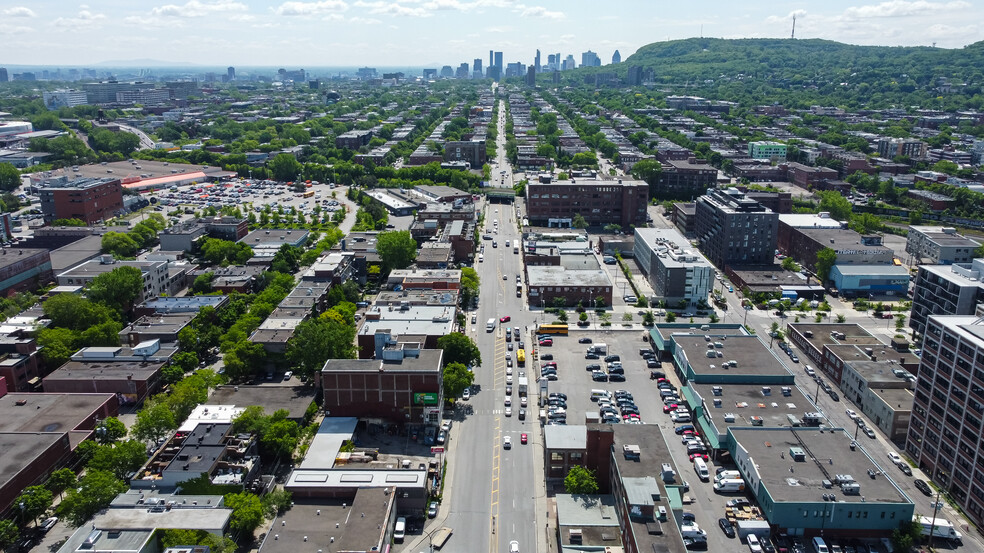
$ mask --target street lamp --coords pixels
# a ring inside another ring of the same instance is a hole
[[[941,490],[937,490],[936,500],[934,504],[934,510],[932,519],[930,532],[928,546],[931,551],[933,547],[934,532],[935,530],[935,524],[936,518],[940,504],[940,500]]]
[[[856,442],[860,428],[862,424],[860,417],[857,417],[859,418],[855,420],[856,425],[856,429],[854,437],[854,441]]]

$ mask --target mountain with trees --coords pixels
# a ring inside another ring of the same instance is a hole
[[[687,86],[691,93],[730,101],[772,102],[780,90],[801,91],[787,107],[808,108],[811,104],[878,107],[915,105],[945,109],[984,106],[984,40],[955,50],[928,46],[904,47],[852,45],[821,39],[737,39],[691,38],[653,43],[642,47],[615,69],[623,79],[630,66],[640,66],[654,70],[656,84]],[[610,67],[586,69],[590,72],[611,71]],[[582,71],[571,72],[570,78],[579,79]]]

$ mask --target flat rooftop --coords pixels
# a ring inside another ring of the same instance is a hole
[[[692,369],[697,376],[708,375],[775,375],[787,378],[791,373],[772,349],[757,336],[729,335],[714,335],[709,331],[703,334],[674,334],[672,338],[676,342],[678,350],[682,348]],[[707,352],[712,350],[723,354],[712,358],[707,356]],[[735,360],[738,366],[726,367],[724,363]],[[710,337],[709,341],[705,339],[705,335]]]
[[[822,351],[825,345],[839,345],[843,344],[878,347],[886,347],[883,343],[858,324],[852,323],[788,323],[789,327],[799,332],[817,351]],[[833,332],[844,333],[844,339],[834,337]]]
[[[94,360],[90,361],[69,361],[42,379],[46,381],[73,380],[134,380],[139,381],[148,380],[163,367],[164,362],[123,361],[109,360]]]
[[[614,286],[607,272],[599,268],[578,270],[568,269],[562,266],[527,266],[527,281],[530,287],[572,287],[592,287],[597,288]]]
[[[157,528],[212,531],[226,529],[233,509],[225,508],[174,508],[161,512],[153,512],[149,509],[138,508],[132,509],[108,509],[97,515],[91,520],[91,526],[98,529],[129,530],[152,529]]]
[[[618,475],[622,480],[630,503],[652,505],[655,510],[662,505],[670,512],[671,506],[665,485],[675,485],[688,478],[674,465],[664,437],[659,426],[650,424],[632,425],[610,425],[614,434],[613,453]],[[663,535],[649,534],[648,523],[653,521],[631,516],[626,522],[637,543],[639,551],[657,551],[669,553],[686,553],[685,548],[673,518],[662,523]],[[662,463],[670,463],[677,476],[676,481],[667,484],[659,476]],[[638,455],[626,455],[625,446],[638,450]],[[653,498],[653,493],[659,493],[659,499]]]
[[[0,486],[5,486],[26,467],[35,463],[52,445],[65,438],[65,430],[42,433],[0,432],[0,451],[4,451],[0,458]]]
[[[798,419],[802,419],[805,413],[818,411],[816,407],[803,393],[799,388],[793,385],[713,384],[698,384],[692,383],[688,386],[694,391],[697,405],[703,400],[708,414],[721,434],[729,427],[742,427],[753,426],[752,417],[761,417],[763,427],[780,427],[791,426],[786,415],[792,415]],[[734,415],[734,420],[730,422],[726,420],[726,415]],[[769,395],[765,395],[767,387]]]
[[[82,238],[62,247],[55,249],[50,252],[52,271],[57,274],[97,257],[101,254],[101,245],[102,237],[98,235],[91,235]]]
[[[824,212],[817,214],[779,214],[779,222],[793,228],[815,228],[838,229],[843,228],[843,224],[835,219],[831,218],[829,213]]]
[[[10,393],[0,398],[0,432],[65,432],[72,431],[91,416],[107,402],[112,400],[113,394],[95,393],[91,394],[33,393]]]
[[[979,244],[979,242],[955,232],[944,232],[945,227],[935,226],[918,226],[914,225],[909,228],[920,232],[935,243],[943,246],[976,248]]]
[[[386,372],[439,372],[443,350],[420,350],[420,358],[406,357],[400,362],[390,362],[377,359],[330,359],[324,364],[323,372],[367,372],[371,373]]]
[[[329,469],[334,467],[335,461],[344,441],[352,439],[358,422],[358,418],[350,417],[325,417],[322,422],[310,445],[308,451],[300,465],[300,469]]]
[[[865,358],[855,361],[844,359],[857,373],[865,379],[868,388],[874,389],[882,387],[893,388],[907,388],[909,385],[906,380],[895,375],[892,370],[903,370],[908,376],[909,372],[902,364],[897,362],[898,357],[892,358],[880,356],[876,362]],[[893,350],[888,350],[893,354],[898,354]]]
[[[559,494],[555,496],[562,546],[571,547],[573,551],[581,551],[583,547],[622,548],[622,544],[614,496],[610,495],[577,495]],[[580,529],[580,542],[572,543],[570,529]]]
[[[890,406],[895,405],[894,409],[897,411],[911,411],[914,399],[914,395],[911,390],[904,388],[878,388],[872,387],[872,392]]]
[[[853,452],[850,448],[852,438],[842,430],[786,429],[744,429],[731,429],[736,442],[740,443],[754,463],[762,483],[767,487],[769,495],[777,502],[823,502],[822,495],[834,493],[837,502],[858,503],[910,503],[887,474],[877,474],[875,478],[869,477],[867,470],[878,472],[888,469],[889,463],[882,453],[878,454],[877,462],[866,454],[863,447],[857,447]],[[836,484],[831,488],[824,488],[823,480],[833,480],[837,474],[851,475],[861,487],[859,495],[844,495]],[[805,461],[794,461],[789,448],[801,448],[806,452]]]
[[[383,489],[358,489],[354,499],[296,499],[288,512],[274,520],[271,532],[276,537],[263,540],[259,553],[294,553],[310,551],[329,543],[333,551],[367,551],[380,550],[384,547],[383,538],[389,530],[389,512],[394,508],[395,494],[385,494]],[[313,548],[312,543],[318,545]]]

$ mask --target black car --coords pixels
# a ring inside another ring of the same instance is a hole
[[[640,414],[637,408],[633,406],[628,408],[628,406],[626,407],[621,408],[621,413],[623,416],[629,414],[631,414],[640,415]]]
[[[618,373],[612,373],[608,374],[608,380],[612,382],[625,382],[626,378],[624,374]]]
[[[553,359],[553,355],[548,353],[546,354],[544,354],[540,355],[540,359],[543,360],[551,360]]]
[[[829,394],[832,400],[836,402],[839,402],[839,396],[835,391],[831,390]]]
[[[647,368],[658,368],[662,367],[660,362],[653,359],[648,359],[647,362]]]
[[[624,368],[620,366],[616,367],[612,367],[608,369],[608,372],[611,373],[624,374]]]
[[[588,337],[583,337],[578,340],[578,343],[592,343],[592,339]]]
[[[610,363],[611,362],[620,361],[620,356],[618,355],[613,354],[611,355],[607,355],[604,359],[605,361]]]
[[[608,375],[603,372],[597,371],[592,372],[592,380],[598,382],[605,382],[609,380]]]
[[[600,364],[590,364],[586,365],[586,370],[591,371],[596,371],[601,370],[601,368]]]
[[[728,519],[724,518],[720,518],[718,521],[719,526],[726,536],[731,539],[735,538],[736,534],[735,530],[732,524]]]
[[[551,398],[557,398],[561,399],[565,401],[567,400],[567,395],[563,393],[553,392],[555,393],[550,393],[548,397]]]
[[[695,427],[691,424],[685,424],[675,428],[674,432],[678,435],[682,435],[684,431],[689,430],[693,431]]]
[[[518,416],[519,420],[525,420],[526,416],[526,410],[521,408],[518,412]]]
[[[686,522],[692,522],[696,520],[696,518],[694,514],[690,512],[682,512],[681,517],[682,520]]]
[[[598,359],[600,358],[598,354],[589,352],[585,354],[585,359]]]
[[[925,495],[928,496],[932,496],[932,490],[928,484],[924,481],[917,478],[914,482],[915,487]]]

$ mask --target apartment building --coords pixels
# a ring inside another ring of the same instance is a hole
[[[933,316],[928,319],[906,446],[906,451],[924,472],[939,486],[947,491],[971,520],[976,524],[984,523],[984,443],[981,438],[984,411],[984,320],[976,316]]]
[[[691,247],[689,241],[677,231],[669,229],[635,228],[633,252],[636,260],[653,288],[657,299],[665,301],[667,305],[676,305],[682,300],[691,305],[696,305],[699,301],[707,299],[714,282],[714,268],[706,259]]]
[[[112,217],[123,208],[122,188],[121,181],[116,178],[75,178],[70,180],[66,175],[47,180],[40,185],[39,194],[45,223],[49,224],[56,219],[80,219],[90,225]]]
[[[925,334],[927,321],[931,315],[978,315],[980,304],[984,303],[984,283],[981,279],[984,275],[984,259],[975,259],[971,263],[946,265],[919,265],[916,276],[909,325],[917,336]]]
[[[957,233],[956,229],[951,227],[925,226],[913,226],[909,227],[906,243],[906,253],[913,257],[914,263],[925,263],[937,265],[947,265],[955,263],[970,263],[973,259],[976,250],[981,243]]]
[[[713,264],[722,269],[730,265],[751,265],[772,264],[777,241],[778,215],[735,189],[710,190],[696,201],[696,212],[695,231],[701,250]]]

